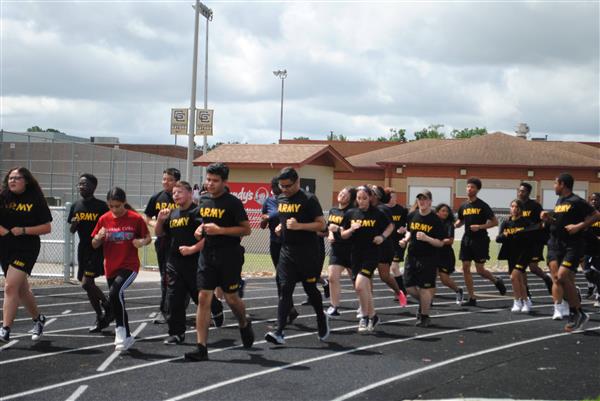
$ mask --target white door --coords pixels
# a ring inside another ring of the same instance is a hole
[[[504,189],[506,188],[484,188],[479,191],[477,197],[486,202],[491,208],[500,209],[510,209],[510,204],[517,196],[517,192],[516,188]]]
[[[548,210],[553,210],[555,205],[558,198],[553,189],[544,189],[542,193],[542,203],[543,209]],[[587,200],[586,195],[586,190],[575,190],[572,192],[581,197],[585,200]]]
[[[414,186],[409,186],[409,197],[407,201],[409,205],[413,204],[416,198],[416,195],[420,193],[423,190],[429,190],[432,194],[432,205],[437,205],[441,203],[444,203],[452,206],[451,199],[451,187],[436,187]]]

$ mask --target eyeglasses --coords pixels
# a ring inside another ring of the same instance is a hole
[[[295,182],[291,184],[278,184],[279,188],[283,190],[284,189],[288,189],[292,187],[297,183]]]
[[[8,181],[18,181],[24,179],[24,177],[22,176],[11,176],[13,177],[8,177]]]

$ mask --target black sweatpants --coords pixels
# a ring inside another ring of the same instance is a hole
[[[168,319],[168,307],[166,303],[167,285],[167,257],[169,238],[163,236],[157,238],[154,244],[157,257],[158,268],[159,268],[160,279],[161,297],[159,309],[165,318]]]
[[[125,269],[119,269],[117,275],[111,278],[106,278],[109,286],[109,294],[108,301],[112,312],[115,318],[117,327],[125,327],[127,336],[130,336],[130,330],[128,322],[128,316],[125,307],[124,291],[131,285],[137,276],[137,272]]]

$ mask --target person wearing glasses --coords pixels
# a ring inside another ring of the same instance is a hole
[[[280,280],[281,292],[278,305],[277,330],[266,333],[265,340],[277,345],[285,345],[284,331],[293,302],[293,293],[297,282],[301,281],[305,291],[316,314],[318,329],[318,338],[322,341],[326,340],[329,335],[329,327],[328,318],[323,309],[322,297],[316,285],[321,273],[322,267],[319,263],[319,250],[317,240],[317,233],[325,230],[326,223],[321,206],[316,196],[300,188],[300,181],[297,171],[291,167],[285,167],[278,177],[278,183],[282,192],[278,197],[279,224],[276,230],[281,235],[282,243],[277,271]]]
[[[172,196],[174,185],[181,179],[181,174],[179,170],[175,168],[168,168],[163,171],[162,182],[163,189],[152,196],[148,202],[144,211],[145,221],[150,227],[155,228],[156,224],[156,219],[160,211],[164,209],[169,209],[173,210],[177,207]],[[154,324],[165,324],[167,317],[166,295],[167,289],[166,262],[170,239],[167,235],[158,236],[154,242],[157,258],[161,283],[161,297],[159,309],[159,313],[154,320]]]
[[[41,245],[40,236],[51,232],[51,225],[52,217],[43,193],[38,183],[29,170],[23,167],[10,169],[4,178],[0,192],[0,262],[5,277],[3,311],[3,322],[0,328],[0,341],[9,343],[11,327],[15,319],[19,304],[22,303],[33,320],[32,340],[36,341],[40,339],[43,333],[46,317],[40,313],[34,296],[29,286],[28,277],[31,273],[40,251]]]
[[[79,179],[78,188],[81,198],[71,206],[67,220],[70,225],[70,231],[73,235],[76,231],[80,239],[77,250],[78,264],[77,278],[82,283],[82,287],[86,292],[91,305],[96,314],[95,324],[89,329],[89,333],[98,333],[108,326],[111,320],[109,306],[106,297],[101,289],[95,284],[95,278],[104,275],[102,246],[94,250],[91,243],[92,239],[91,235],[100,217],[110,210],[105,202],[94,197],[98,182],[96,177],[91,174],[82,174]]]

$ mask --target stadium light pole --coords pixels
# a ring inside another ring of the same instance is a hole
[[[281,70],[273,71],[273,73],[276,77],[281,79],[281,99],[280,120],[280,134],[279,139],[281,142],[282,138],[282,132],[283,110],[284,88],[284,80],[286,79],[287,75],[287,70],[283,69],[285,70]]]
[[[197,71],[198,47],[199,19],[201,13],[207,20],[206,32],[205,65],[204,105],[204,109],[207,109],[207,94],[208,72],[208,22],[212,20],[213,12],[198,0],[197,0],[193,7],[195,10],[195,25],[194,36],[193,59],[192,84],[188,136],[187,168],[186,175],[186,180],[192,184],[193,161],[195,145],[196,107],[196,93]],[[207,153],[207,139],[204,135],[203,151],[203,155]],[[202,181],[204,178],[204,173],[205,169],[203,167],[203,172]]]

